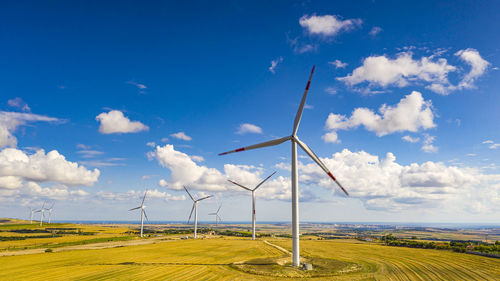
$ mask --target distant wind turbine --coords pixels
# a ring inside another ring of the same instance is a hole
[[[274,172],[258,184],[255,188],[251,189],[247,187],[233,181],[229,180],[228,181],[232,183],[241,187],[242,188],[252,192],[252,240],[255,240],[255,226],[256,220],[255,201],[255,191],[266,181],[277,172]]]
[[[312,77],[315,67],[313,66],[298,110],[294,121],[292,134],[289,136],[241,148],[218,154],[222,155],[259,148],[278,145],[286,141],[291,141],[292,146],[291,169],[292,197],[292,228],[293,250],[293,266],[298,267],[300,263],[299,232],[299,205],[298,178],[297,155],[297,144],[301,147],[304,152],[309,155],[324,172],[338,185],[348,197],[348,193],[322,162],[307,145],[300,140],[297,136],[298,127],[300,123]]]
[[[218,222],[222,220],[220,216],[219,217],[219,212],[221,208],[221,204],[215,213],[209,213],[209,215],[213,215],[215,216],[216,226],[216,227],[218,226]]]
[[[45,202],[43,202],[42,208],[38,210],[35,211],[35,213],[41,212],[39,213],[41,213],[40,220],[40,226],[44,225],[43,224],[43,218],[45,217],[44,212],[45,210],[44,205],[45,207]]]
[[[48,207],[46,210],[49,211],[48,220],[49,225],[51,222],[51,216],[53,209],[53,207],[55,203],[54,201],[49,209]]]
[[[145,210],[146,206],[144,204],[147,193],[147,190],[146,190],[143,197],[141,205],[137,207],[130,209],[129,211],[140,209],[141,209],[141,222],[140,237],[143,237],[143,226],[144,216],[149,222],[149,220],[146,214]]]
[[[32,224],[33,216],[35,212],[36,214],[37,210],[34,209],[30,207],[29,206],[30,212],[30,224]]]
[[[194,232],[194,238],[197,238],[197,208],[198,202],[209,198],[214,196],[212,195],[211,195],[195,200],[191,194],[189,192],[185,186],[184,187],[184,188],[187,193],[192,200],[193,201],[193,205],[187,223],[188,223],[188,225],[194,210],[195,215],[194,218],[194,227],[195,225]]]

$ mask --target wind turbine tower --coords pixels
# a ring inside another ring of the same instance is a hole
[[[337,185],[348,196],[349,194],[323,163],[306,144],[299,139],[297,135],[298,128],[300,123],[306,100],[312,77],[315,67],[313,67],[308,80],[301,102],[294,121],[292,134],[289,136],[237,149],[219,154],[220,155],[260,148],[277,145],[287,141],[291,141],[291,174],[292,196],[292,229],[293,251],[293,265],[297,268],[300,264],[299,230],[299,206],[298,177],[297,154],[297,145],[299,145],[305,153],[309,155],[312,159]]]
[[[255,235],[256,220],[255,201],[255,191],[266,181],[277,172],[274,172],[256,186],[252,189],[249,188],[233,181],[229,180],[228,181],[242,188],[252,192],[252,240],[255,240]]]
[[[146,190],[143,197],[141,205],[137,207],[130,209],[129,211],[140,209],[141,209],[141,222],[140,237],[143,237],[143,228],[144,216],[149,222],[149,220],[146,214],[145,210],[146,206],[144,204],[147,193],[147,190]]]
[[[184,188],[187,193],[192,200],[193,201],[193,205],[187,223],[189,224],[190,219],[194,211],[195,214],[194,219],[194,237],[196,240],[197,236],[197,208],[198,202],[209,198],[213,196],[214,195],[211,195],[195,200],[191,194],[189,192],[185,186],[184,187]]]

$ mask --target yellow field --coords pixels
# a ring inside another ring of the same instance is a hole
[[[150,280],[157,279],[180,280],[270,280],[275,278],[269,276],[248,274],[234,268],[231,263],[260,258],[283,256],[283,252],[266,244],[261,240],[253,241],[245,239],[174,240],[153,244],[94,250],[80,250],[52,253],[35,254],[19,256],[0,257],[0,280],[105,280]],[[500,280],[500,260],[471,255],[435,250],[388,247],[346,240],[326,240],[320,241],[308,240],[302,242],[302,252],[304,256],[312,258],[334,259],[360,265],[358,271],[349,273],[341,273],[327,278],[335,280]],[[268,240],[290,250],[291,240]]]

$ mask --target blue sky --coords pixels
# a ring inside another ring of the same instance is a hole
[[[225,182],[227,178],[252,186],[274,171],[279,171],[258,193],[257,220],[282,221],[290,220],[289,183],[290,144],[218,157],[220,152],[288,135],[311,68],[317,65],[298,135],[307,143],[351,193],[350,199],[343,196],[325,174],[300,153],[301,219],[311,221],[498,222],[500,201],[500,143],[499,76],[498,2],[447,1],[362,1],[355,4],[326,1],[222,2],[192,2],[86,1],[76,2],[52,1],[43,3],[19,2],[5,4],[0,12],[0,80],[0,214],[10,217],[26,217],[28,208],[55,201],[55,219],[135,219],[139,214],[127,213],[146,188],[152,190],[147,215],[154,220],[186,220],[191,204],[181,189],[185,184],[201,195],[214,194],[218,198],[201,203],[200,214],[203,220],[222,203],[221,216],[227,220],[250,220],[250,195]]]

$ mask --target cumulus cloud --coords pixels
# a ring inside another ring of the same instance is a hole
[[[411,94],[406,96],[395,106],[382,105],[379,109],[379,115],[368,108],[356,108],[349,118],[343,115],[330,113],[326,121],[325,129],[335,132],[339,130],[346,130],[356,128],[362,124],[366,130],[376,133],[380,137],[391,133],[408,131],[412,132],[416,132],[422,129],[425,130],[435,127],[434,118],[431,101],[425,101],[419,92],[413,91]],[[324,140],[331,139],[336,135],[329,133],[323,137]]]
[[[343,82],[349,86],[354,86],[362,84],[367,84],[366,89],[357,89],[363,92],[370,93],[381,92],[372,89],[375,88],[386,88],[390,86],[399,87],[404,87],[417,83],[426,85],[426,88],[439,94],[446,95],[455,90],[474,87],[474,83],[476,79],[484,74],[490,63],[481,57],[478,51],[471,48],[459,51],[455,54],[462,61],[471,67],[470,71],[464,75],[458,85],[453,85],[448,78],[448,73],[457,71],[457,67],[449,64],[445,58],[438,58],[438,56],[444,54],[441,51],[427,57],[424,56],[419,59],[414,59],[411,51],[399,53],[395,58],[391,58],[385,55],[378,56],[376,55],[365,58],[361,66],[353,70],[353,72],[344,77],[339,77],[336,79]]]
[[[405,142],[416,143],[420,141],[420,138],[416,137],[412,137],[408,135],[406,135],[402,137],[402,140],[407,141]]]
[[[192,139],[193,138],[185,134],[185,132],[181,132],[183,131],[169,135],[172,137],[178,139],[187,141],[191,141]]]
[[[130,121],[130,119],[124,116],[123,112],[116,110],[112,110],[107,113],[104,112],[96,116],[96,120],[100,123],[99,132],[103,134],[124,133],[135,133],[149,130],[149,127],[138,121]]]
[[[18,127],[26,124],[30,122],[40,122],[59,123],[65,121],[60,119],[37,114],[27,113],[12,112],[0,111],[0,148],[6,146],[13,147],[17,147],[17,138],[13,134]]]
[[[245,134],[249,133],[262,134],[262,130],[260,127],[253,124],[247,123],[242,123],[244,124],[240,124],[236,133],[237,134]]]
[[[13,177],[17,178],[17,182],[33,181],[34,182],[54,182],[66,185],[75,186],[83,185],[90,186],[94,184],[98,179],[100,172],[98,169],[90,170],[73,162],[67,161],[64,156],[55,150],[51,151],[47,153],[43,150],[39,150],[33,154],[29,155],[25,152],[14,148],[5,148],[0,153],[0,177],[2,177],[4,182],[11,182],[3,187],[11,189],[16,181]]]
[[[459,83],[459,87],[468,88],[474,88],[474,83],[476,79],[484,74],[490,64],[490,63],[482,58],[477,50],[470,48],[467,49],[458,51],[455,55],[465,62],[470,65],[471,69],[463,78],[463,80]]]
[[[333,132],[329,132],[322,136],[322,139],[327,143],[340,143],[340,140],[338,139],[338,135],[334,130]]]
[[[283,57],[280,56],[280,57],[276,59],[271,61],[271,66],[268,68],[271,73],[275,74],[276,69],[279,63],[283,62]]]
[[[350,19],[342,20],[339,16],[333,15],[316,16],[314,13],[312,16],[304,15],[299,19],[299,23],[309,34],[314,35],[321,35],[327,37],[331,37],[335,36],[341,32],[349,31],[361,26],[363,20],[359,19]]]
[[[348,64],[337,59],[336,60],[329,62],[328,63],[334,66],[338,69],[339,68],[345,68]]]
[[[370,30],[369,35],[374,37],[379,34],[379,33],[383,31],[383,29],[377,26],[374,27]]]
[[[495,143],[494,141],[490,140],[485,140],[487,141],[483,141],[482,144],[487,144],[490,149],[495,149],[500,147],[500,143]]]
[[[353,198],[357,198],[361,200],[366,208],[383,210],[400,211],[409,208],[418,208],[437,207],[448,203],[456,206],[457,202],[464,203],[476,194],[481,192],[480,188],[487,190],[493,194],[492,198],[499,198],[500,188],[497,188],[500,181],[500,175],[489,175],[483,174],[477,169],[448,166],[440,162],[427,161],[421,164],[415,163],[403,165],[397,163],[395,155],[389,152],[383,159],[363,151],[353,152],[345,149],[341,152],[335,153],[331,157],[321,158],[324,163],[347,189]],[[342,195],[336,186],[315,163],[305,164],[299,162],[299,179],[306,185],[317,185]],[[489,202],[488,206],[495,208],[493,202]],[[283,163],[282,167],[289,168],[289,164]],[[466,210],[472,212],[472,207]]]
[[[8,104],[11,108],[12,107],[16,108],[25,112],[30,112],[31,110],[31,109],[26,102],[23,101],[20,97],[16,97],[16,98],[8,100]]]
[[[427,153],[435,153],[438,151],[438,147],[434,146],[433,143],[435,140],[435,136],[431,136],[427,134],[424,135],[423,145],[421,148],[421,150]]]
[[[148,152],[148,158],[157,160],[160,165],[170,170],[170,176],[169,180],[161,179],[158,183],[159,186],[175,190],[182,190],[183,186],[185,185],[192,189],[211,192],[234,191],[241,191],[241,189],[229,183],[227,179],[233,180],[245,185],[254,186],[263,180],[263,169],[258,167],[245,165],[224,164],[223,171],[199,165],[188,155],[182,152],[175,150],[173,145],[167,144],[164,147],[157,146],[155,151]],[[261,188],[257,196],[268,199],[288,200],[290,197],[290,183],[288,178],[276,177],[266,182],[265,188]],[[313,196],[309,196],[307,199],[312,200]]]

